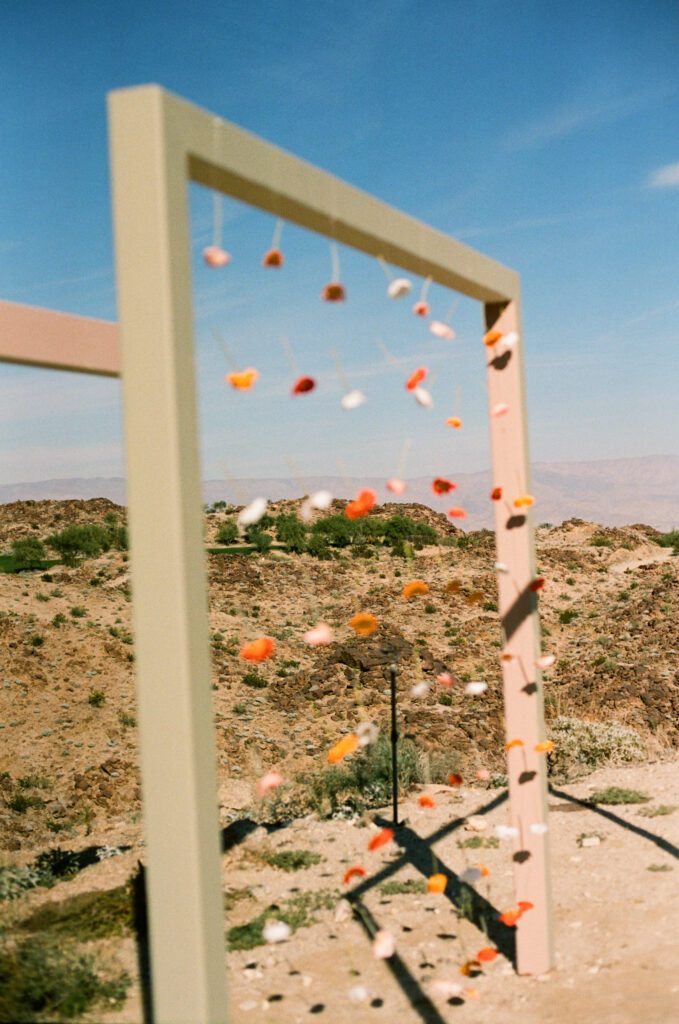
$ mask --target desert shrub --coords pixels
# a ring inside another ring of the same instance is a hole
[[[99,974],[94,958],[40,936],[16,944],[5,940],[0,948],[0,1021],[28,1024],[44,1021],[69,1020],[78,1017],[99,1001],[105,1000],[110,1004],[119,1005],[123,1001],[130,982],[127,973],[106,977]]]
[[[239,537],[239,529],[235,517],[230,517],[223,522],[220,526],[217,535],[217,542],[227,545],[235,543]]]
[[[51,621],[52,625],[56,628],[58,628],[66,622],[67,622],[67,617],[62,613],[57,613]]]
[[[560,611],[558,616],[560,624],[569,624],[578,617],[578,612],[572,609],[568,609]]]
[[[257,673],[255,672],[249,672],[242,676],[242,682],[246,685],[253,688],[260,689],[266,688],[268,685],[268,681]]]
[[[598,534],[593,536],[590,542],[591,546],[600,547],[607,547],[612,548],[614,545],[612,540],[605,535]]]
[[[275,526],[277,539],[283,544],[286,551],[293,553],[300,553],[306,550],[306,543],[307,531],[305,526],[301,520],[293,513],[286,513],[278,516],[275,521]]]
[[[73,618],[84,618],[87,614],[86,609],[82,606],[75,606],[70,609],[70,613]]]
[[[378,888],[379,893],[383,896],[389,896],[403,894],[426,894],[427,890],[425,879],[408,879],[402,881],[394,880],[383,883]]]
[[[325,535],[318,533],[312,533],[307,540],[307,553],[322,560],[326,560],[332,557],[330,546]]]
[[[227,932],[227,942],[229,950],[249,950],[265,944],[263,929],[267,922],[273,920],[286,922],[293,932],[316,923],[315,912],[322,909],[331,909],[340,898],[340,894],[335,891],[321,889],[316,891],[299,893],[280,904],[273,904],[255,918],[245,924],[231,928]]]
[[[590,802],[597,804],[612,805],[637,804],[649,802],[651,798],[639,791],[615,786],[610,786],[605,789],[594,791],[589,798]]]
[[[72,567],[77,565],[80,559],[97,557],[104,551],[109,550],[112,545],[111,531],[98,524],[87,524],[81,525],[71,524],[48,538],[47,542],[50,547],[57,551],[65,564]]]
[[[270,534],[261,529],[250,528],[247,533],[247,541],[254,546],[255,550],[260,554],[264,554],[268,553],[272,545],[273,539]]]
[[[319,864],[323,859],[321,855],[315,852],[304,850],[284,850],[280,851],[257,851],[258,859],[270,866],[286,872],[295,872]]]
[[[44,545],[40,539],[36,537],[14,539],[9,550],[10,556],[13,560],[17,569],[40,568],[42,563],[47,559],[47,552]]]
[[[549,756],[549,775],[559,779],[572,779],[602,766],[639,762],[645,759],[645,750],[641,738],[634,730],[613,722],[590,722],[566,716],[558,716],[551,724],[551,736],[556,746]]]
[[[311,529],[312,536],[320,536],[325,538],[326,544],[333,547],[343,548],[348,546],[352,543],[359,528],[356,524],[356,521],[352,521],[342,514],[337,514],[315,521]]]
[[[677,529],[661,534],[655,539],[657,544],[664,547],[672,547],[675,554],[679,553],[679,530],[675,530]]]
[[[88,696],[88,703],[94,707],[101,707],[105,703],[106,697],[103,691],[94,689],[96,690],[91,690]]]

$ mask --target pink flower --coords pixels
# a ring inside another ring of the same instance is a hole
[[[373,941],[373,954],[376,959],[387,959],[394,955],[396,946],[394,935],[389,931],[385,929],[380,929],[375,935]]]
[[[320,622],[312,629],[306,632],[303,637],[305,643],[313,647],[326,645],[332,642],[333,638],[333,631],[330,626],[325,623]]]
[[[257,784],[257,795],[261,797],[265,796],[267,793],[281,785],[284,780],[281,774],[273,770],[268,772],[260,778]]]

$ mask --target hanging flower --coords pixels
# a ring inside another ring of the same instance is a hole
[[[358,613],[349,620],[349,624],[354,631],[360,636],[366,636],[370,635],[376,631],[378,624],[376,617],[370,613],[364,612]]]
[[[408,391],[412,391],[427,377],[428,371],[426,367],[419,367],[411,374],[407,381],[405,386]]]
[[[482,681],[474,681],[466,684],[464,693],[473,696],[478,696],[483,694],[487,690],[488,684]]]
[[[447,515],[452,518],[465,518],[467,515],[466,511],[460,507],[453,507],[448,510]]]
[[[373,722],[363,721],[357,727],[355,731],[359,739],[359,744],[363,747],[369,745],[377,740],[379,733],[379,729]]]
[[[493,488],[490,494],[491,500],[496,501],[501,500],[502,496],[502,487],[497,486]]]
[[[459,968],[460,974],[467,977],[471,975],[473,971],[475,974],[481,966],[475,959],[467,961]]]
[[[364,878],[367,874],[366,869],[359,865],[357,865],[348,869],[343,876],[342,883],[347,886],[354,878]]]
[[[461,786],[463,783],[463,778],[460,774],[454,773],[448,774],[448,784],[452,786]]]
[[[420,300],[415,303],[412,308],[412,311],[415,316],[425,317],[429,316],[430,310],[429,304],[425,301]]]
[[[348,411],[355,409],[367,401],[366,395],[358,389],[353,389],[345,394],[340,401],[342,408]]]
[[[437,683],[445,688],[449,688],[452,687],[455,681],[454,677],[448,672],[444,672],[437,675]]]
[[[546,654],[539,657],[535,662],[537,668],[545,670],[551,668],[555,664],[556,660],[556,656],[553,654]]]
[[[494,827],[495,835],[500,839],[504,839],[515,838],[519,836],[519,831],[518,827],[499,824]]]
[[[443,998],[447,999],[459,997],[462,993],[463,989],[462,985],[453,981],[445,979],[437,979],[431,982],[432,991]]]
[[[534,750],[538,753],[548,753],[552,752],[555,748],[555,744],[553,740],[548,740],[539,743],[535,745]]]
[[[509,405],[505,403],[498,403],[493,406],[490,412],[490,416],[497,418],[502,416],[508,413],[509,409]]]
[[[316,381],[311,376],[302,376],[297,379],[292,388],[291,393],[293,396],[311,392],[316,386]]]
[[[446,425],[456,429],[460,429],[463,425],[462,421],[459,417],[453,416],[446,419],[445,424]]]
[[[504,750],[507,752],[514,748],[523,747],[525,743],[520,739],[516,738],[509,741],[504,744]]]
[[[427,809],[431,809],[436,807],[435,801],[428,794],[423,794],[418,798],[418,802],[421,807]]]
[[[261,637],[244,646],[240,651],[240,659],[256,662],[264,661],[273,656],[276,646],[275,641],[269,637]]]
[[[345,509],[345,514],[348,518],[353,520],[367,515],[376,503],[376,495],[372,490],[366,489],[360,492],[354,500],[348,503]]]
[[[535,500],[533,496],[528,494],[524,494],[516,498],[513,503],[514,507],[518,508],[529,507],[533,505]]]
[[[319,622],[314,628],[304,633],[303,640],[310,646],[315,647],[327,645],[332,642],[334,636],[332,628],[325,623]]]
[[[506,334],[503,339],[503,343],[506,348],[513,348],[517,343],[519,339],[519,334],[513,331]]]
[[[262,260],[262,267],[273,267],[278,268],[282,266],[284,261],[283,255],[280,249],[276,248],[272,248],[266,252]]]
[[[490,876],[490,869],[484,864],[477,864],[475,866],[480,873],[482,878],[486,878]]]
[[[457,488],[457,485],[448,479],[438,477],[434,479],[431,486],[434,493],[439,495],[446,494]]]
[[[545,583],[545,579],[542,577],[537,577],[530,583],[530,590],[534,592],[538,592],[544,588]]]
[[[327,756],[328,763],[332,764],[336,764],[340,762],[346,757],[354,753],[359,748],[359,741],[357,736],[353,733],[351,733],[341,739],[329,752]]]
[[[428,390],[418,385],[413,390],[413,395],[417,403],[424,408],[433,408],[433,398]]]
[[[504,912],[499,915],[499,921],[509,927],[512,927],[516,925],[522,915],[521,911],[518,909],[513,909]]]
[[[389,298],[396,299],[406,296],[412,291],[412,282],[405,278],[396,278],[390,282],[387,289],[387,294]]]
[[[240,512],[237,518],[238,526],[244,526],[253,525],[261,520],[265,516],[267,505],[267,499],[260,497],[255,499]]]
[[[284,780],[282,775],[275,771],[269,771],[260,778],[257,784],[257,796],[262,797],[282,784]]]
[[[397,495],[402,495],[405,491],[407,487],[406,482],[398,478],[390,478],[386,483],[386,489]]]
[[[422,681],[413,685],[410,691],[411,696],[416,699],[426,696],[429,691],[429,686],[426,682]]]
[[[503,336],[502,332],[497,330],[489,330],[484,336],[483,341],[485,346],[490,347],[494,346]]]
[[[548,831],[548,825],[544,823],[534,823],[529,826],[529,830],[532,834],[539,835],[545,835]]]
[[[428,878],[427,883],[427,891],[431,893],[442,893],[445,891],[447,883],[447,876],[442,873],[436,873]]]
[[[327,490],[320,490],[311,495],[310,499],[310,503],[313,508],[321,510],[325,510],[329,509],[333,499],[331,492]]]
[[[230,262],[231,258],[230,254],[220,247],[214,245],[206,247],[203,251],[203,259],[206,264],[211,267],[216,268],[222,267],[226,265]]]
[[[383,828],[368,842],[368,851],[373,852],[389,844],[394,838],[395,834],[393,830],[388,828]]]
[[[255,368],[247,368],[246,370],[238,372],[231,372],[225,376],[225,380],[236,390],[250,390],[259,378],[260,374]]]
[[[446,340],[453,340],[455,337],[455,332],[449,325],[437,320],[433,320],[429,325],[430,332],[437,337]]]
[[[409,600],[413,597],[427,594],[429,589],[427,583],[421,580],[413,580],[405,585],[402,592],[402,596],[407,600]]]
[[[479,781],[488,781],[490,778],[490,772],[487,768],[483,768],[476,771],[476,779]]]
[[[335,302],[344,301],[346,298],[346,294],[344,286],[338,282],[329,282],[324,288],[321,294],[321,300],[329,302]]]

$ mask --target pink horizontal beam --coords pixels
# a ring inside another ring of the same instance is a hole
[[[114,323],[0,300],[0,362],[6,362],[113,377],[120,376],[118,326]]]

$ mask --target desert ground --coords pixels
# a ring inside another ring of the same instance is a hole
[[[538,566],[547,583],[540,600],[544,649],[557,657],[544,679],[548,731],[557,744],[550,761],[549,827],[555,908],[555,970],[539,978],[518,977],[508,956],[459,972],[489,940],[453,896],[460,873],[481,861],[490,871],[476,888],[499,911],[512,904],[511,852],[494,827],[507,821],[493,539],[487,532],[463,536],[441,516],[419,505],[397,509],[434,526],[442,540],[403,559],[377,549],[370,558],[342,554],[330,561],[283,553],[208,556],[211,642],[230,998],[235,1021],[297,1022],[317,1015],[326,1020],[496,1021],[515,1014],[528,1024],[591,1020],[616,1024],[675,1021],[679,1015],[676,861],[679,854],[679,674],[676,663],[677,559],[646,525],[609,529],[578,520],[537,529]],[[91,916],[78,918],[83,898],[120,892],[145,860],[135,712],[131,587],[126,553],[112,550],[72,568],[0,574],[3,665],[0,677],[0,865],[7,889],[44,853],[58,848],[76,855],[106,847],[108,855],[46,885],[26,885],[1,902],[5,943],[50,933],[72,940],[108,972],[126,971],[131,979],[123,1002],[95,1005],[79,1019],[121,1023],[143,1021],[138,942],[124,911],[104,928],[96,897],[90,897]],[[388,731],[388,664],[399,664],[399,727],[417,762],[393,842],[369,854],[368,839],[391,818],[388,801],[341,794],[333,811],[322,784],[327,750],[361,719]],[[0,505],[0,546],[32,530],[40,537],[71,522],[93,522],[125,510],[105,500]],[[277,655],[249,677],[237,654],[242,644],[264,634],[277,637]],[[457,683],[442,697],[433,680],[441,672],[489,682],[484,699],[471,701]],[[333,644],[316,649],[303,645],[302,634],[322,618],[336,630]],[[293,919],[292,935],[278,944],[261,943],[262,921]],[[368,608],[381,624],[373,637],[357,637],[346,624],[352,615]],[[269,801],[256,798],[256,779],[273,768],[287,780]],[[396,953],[387,960],[373,958],[371,934],[385,928],[395,937]],[[426,580],[430,591],[415,607],[400,597],[405,581]],[[428,894],[422,883],[435,867],[451,880],[444,894]],[[227,511],[206,515],[206,544],[210,546]],[[343,884],[343,874],[355,863],[367,869],[367,877]],[[412,684],[423,679],[432,683],[425,696],[413,697]],[[462,986],[460,995],[443,994],[441,981]],[[463,775],[462,787],[444,781],[450,771]],[[423,794],[432,796],[434,807],[419,806]]]

